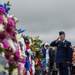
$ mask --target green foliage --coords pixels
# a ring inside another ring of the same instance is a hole
[[[40,50],[40,46],[42,42],[43,41],[39,39],[39,35],[38,37],[33,37],[25,36],[29,39],[30,39],[32,44],[30,46],[31,50],[33,51],[37,50],[35,51],[39,51]]]
[[[9,75],[12,75],[13,70],[17,68],[17,66],[18,65],[14,64],[13,65],[5,69],[9,72]]]
[[[5,52],[6,52],[0,45],[0,53]]]
[[[11,6],[10,2],[9,0],[6,4],[7,6]]]

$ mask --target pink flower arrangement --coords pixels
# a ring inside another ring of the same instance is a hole
[[[18,49],[19,49],[19,47],[17,48],[16,49],[15,42],[17,45],[16,40],[17,42],[16,37],[16,24],[18,20],[13,16],[9,15],[7,15],[9,10],[10,10],[10,7],[6,5],[8,4],[1,5],[3,4],[0,4],[0,5],[0,41],[1,39],[0,43],[2,43],[3,47],[6,51],[5,53],[5,57],[8,61],[10,72],[9,70],[9,75],[12,75],[10,73],[13,71],[14,67],[12,66],[17,66],[19,67],[17,67],[20,72],[21,68],[21,63],[19,66],[18,64],[18,63],[20,59],[20,53]],[[25,58],[22,58],[21,61],[23,64],[23,68],[24,66],[24,62],[25,64],[26,60]],[[23,32],[25,31],[20,31]],[[9,2],[8,3],[9,5]]]

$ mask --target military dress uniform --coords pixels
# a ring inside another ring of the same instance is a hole
[[[67,61],[70,62],[72,62],[72,49],[71,42],[70,42],[66,40],[60,41],[62,40],[57,40],[59,41],[55,41],[51,42],[50,46],[56,46],[57,48],[57,50],[55,58],[55,62],[58,63],[59,67],[59,71],[60,75],[68,75],[68,65]]]

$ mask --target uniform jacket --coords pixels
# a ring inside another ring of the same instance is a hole
[[[65,42],[61,42],[61,40],[57,41],[55,41],[51,42],[50,46],[56,46],[57,48],[57,50],[55,58],[55,62],[60,63],[67,63],[67,61],[72,62],[72,49],[71,42],[70,42],[66,40],[63,41]]]

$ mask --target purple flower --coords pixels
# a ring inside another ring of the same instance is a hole
[[[22,58],[22,63],[25,63],[26,62],[26,58]]]
[[[6,28],[6,30],[10,36],[11,37],[15,37],[16,34],[15,29],[16,28],[13,28],[8,24]]]
[[[0,24],[4,23],[3,22],[3,19],[1,15],[0,17]]]
[[[6,30],[9,34],[11,32],[12,28],[9,24],[8,24],[6,28]]]
[[[9,36],[15,37],[16,33],[15,30],[12,30],[9,34],[11,35]]]
[[[1,32],[0,33],[0,39],[2,40],[6,38],[7,36],[8,38],[8,33],[5,31]]]
[[[11,27],[14,27],[15,24],[13,19],[12,18],[8,18],[8,22]]]
[[[19,61],[20,57],[20,55],[19,50],[16,50],[14,55],[14,59],[17,63]]]
[[[0,7],[0,12],[5,13],[5,9],[2,7]]]
[[[8,49],[9,45],[7,41],[4,41],[2,42],[4,49]]]
[[[18,64],[18,73],[21,69],[21,64]]]

